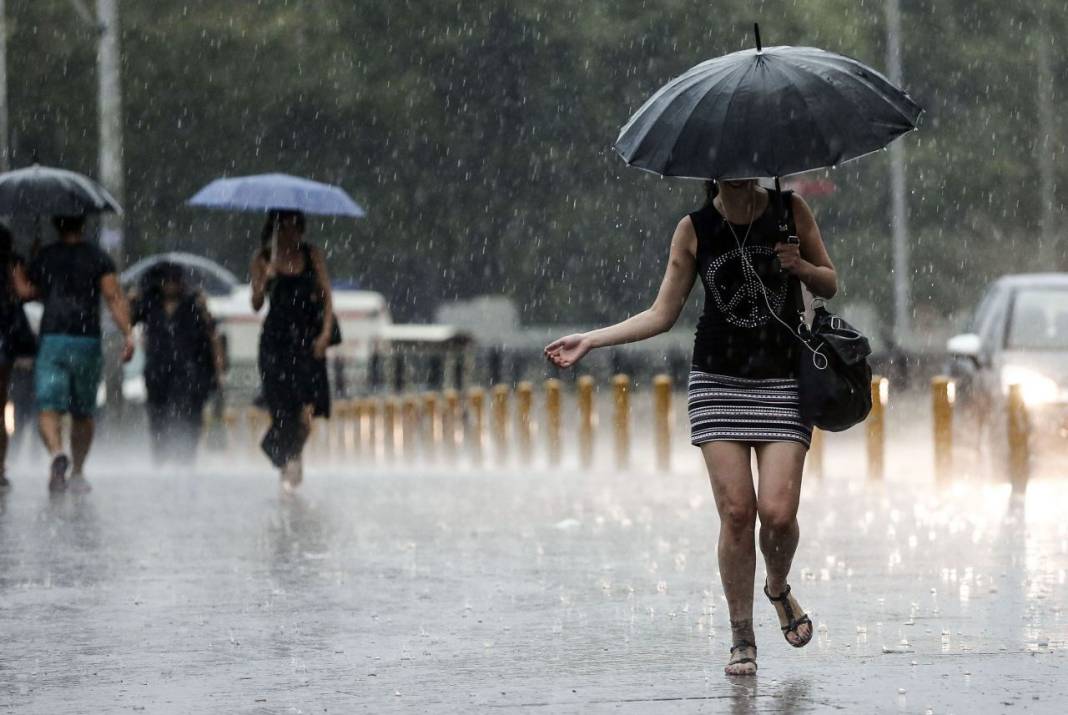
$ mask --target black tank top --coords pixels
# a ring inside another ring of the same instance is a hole
[[[697,326],[692,365],[696,369],[715,374],[756,379],[795,377],[799,344],[788,329],[772,317],[767,305],[788,325],[795,326],[799,322],[796,284],[787,273],[780,271],[773,247],[781,239],[776,219],[776,193],[769,190],[768,206],[762,215],[756,218],[752,226],[733,224],[733,235],[725,219],[711,203],[690,215],[697,237],[697,266],[705,292],[704,309]],[[782,201],[791,201],[790,192],[783,192]],[[767,303],[760,282],[766,291]]]
[[[269,309],[263,324],[263,338],[278,343],[287,343],[311,350],[314,338],[322,327],[321,291],[313,264],[309,245],[301,242],[300,249],[305,262],[302,270],[294,274],[278,273],[271,281],[267,289],[269,300]]]

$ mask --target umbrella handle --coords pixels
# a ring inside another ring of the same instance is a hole
[[[754,31],[756,47],[758,53],[762,52],[762,45],[760,32],[759,23],[754,23]]]
[[[276,220],[272,222],[271,251],[271,259],[269,265],[271,270],[272,276],[277,274],[278,248],[279,221]]]

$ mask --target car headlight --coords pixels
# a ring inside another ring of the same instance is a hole
[[[1008,365],[1001,369],[1001,383],[1003,392],[1007,394],[1011,385],[1015,384],[1020,386],[1021,395],[1025,404],[1034,405],[1050,403],[1058,399],[1059,395],[1059,389],[1056,381],[1032,369],[1020,366]]]

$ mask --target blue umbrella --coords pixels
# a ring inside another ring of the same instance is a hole
[[[366,212],[340,187],[280,173],[216,179],[196,193],[187,203],[192,206],[259,212],[273,209],[299,211],[310,214],[363,217]]]

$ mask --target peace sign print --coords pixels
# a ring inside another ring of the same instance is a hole
[[[715,303],[727,322],[735,327],[756,328],[765,325],[772,317],[768,310],[768,304],[776,315],[780,314],[786,301],[787,283],[772,269],[775,252],[770,246],[754,245],[729,250],[719,256],[708,266],[705,278]]]

